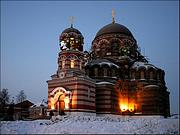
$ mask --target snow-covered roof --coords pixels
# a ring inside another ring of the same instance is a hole
[[[159,87],[158,88],[160,87],[157,85],[148,85],[143,88],[155,87]]]
[[[115,85],[113,83],[109,82],[98,82],[95,84],[110,84]]]
[[[155,66],[151,64],[144,62],[135,62],[132,66],[131,68],[134,69],[138,69],[143,67],[147,69],[152,68],[157,70],[158,68]]]
[[[119,68],[119,66],[110,61],[106,59],[96,59],[94,60],[93,60],[86,64],[87,65],[91,66],[96,65],[100,65],[100,66],[104,65],[108,65],[110,67],[114,66],[118,68]]]
[[[40,103],[36,103],[29,108],[44,106],[45,107],[47,107],[47,103],[43,102],[38,102]]]

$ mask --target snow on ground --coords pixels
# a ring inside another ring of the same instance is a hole
[[[114,116],[110,115],[104,116],[79,116],[67,115],[65,116],[58,116],[55,121],[47,120],[22,121],[2,121],[1,124],[1,134],[46,134],[50,133],[63,134],[128,134],[178,134],[179,132],[179,116],[177,117],[165,118],[157,116],[138,116],[140,117],[134,116]]]

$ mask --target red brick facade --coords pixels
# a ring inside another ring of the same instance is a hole
[[[144,56],[141,55],[137,42],[130,31],[124,26],[113,22],[112,24],[108,24],[98,31],[92,43],[91,52],[83,52],[83,37],[80,31],[72,27],[64,30],[60,36],[60,51],[58,57],[58,67],[57,72],[53,75],[51,80],[47,81],[48,85],[48,111],[53,110],[57,112],[89,112],[98,114],[117,114],[122,115],[126,114],[137,115],[139,114],[144,115],[162,115],[166,116],[170,115],[169,96],[164,79],[165,74],[163,70],[149,63]]]

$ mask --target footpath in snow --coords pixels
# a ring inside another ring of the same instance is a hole
[[[1,134],[47,134],[51,133],[58,134],[178,134],[179,132],[179,116],[167,118],[165,118],[158,116],[115,116],[111,115],[105,116],[78,116],[67,115],[63,116],[57,116],[55,120],[53,121],[49,120],[45,120],[23,121],[1,121]]]

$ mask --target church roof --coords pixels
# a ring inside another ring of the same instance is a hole
[[[87,62],[87,66],[100,65],[100,66],[104,65],[108,65],[110,67],[114,66],[118,68],[119,68],[119,66],[106,59],[94,59],[88,63]]]
[[[31,106],[31,108],[34,107],[47,107],[47,103],[43,102],[38,102],[40,103],[35,103],[35,104]]]
[[[153,65],[146,62],[142,62],[138,61],[140,62],[135,62],[132,66],[131,68],[134,69],[144,68],[147,69],[152,68],[156,70],[159,69],[157,67]]]
[[[103,27],[97,32],[96,37],[97,37],[104,34],[117,33],[123,34],[133,37],[132,33],[130,32],[128,28],[120,24],[116,23],[111,23]]]

